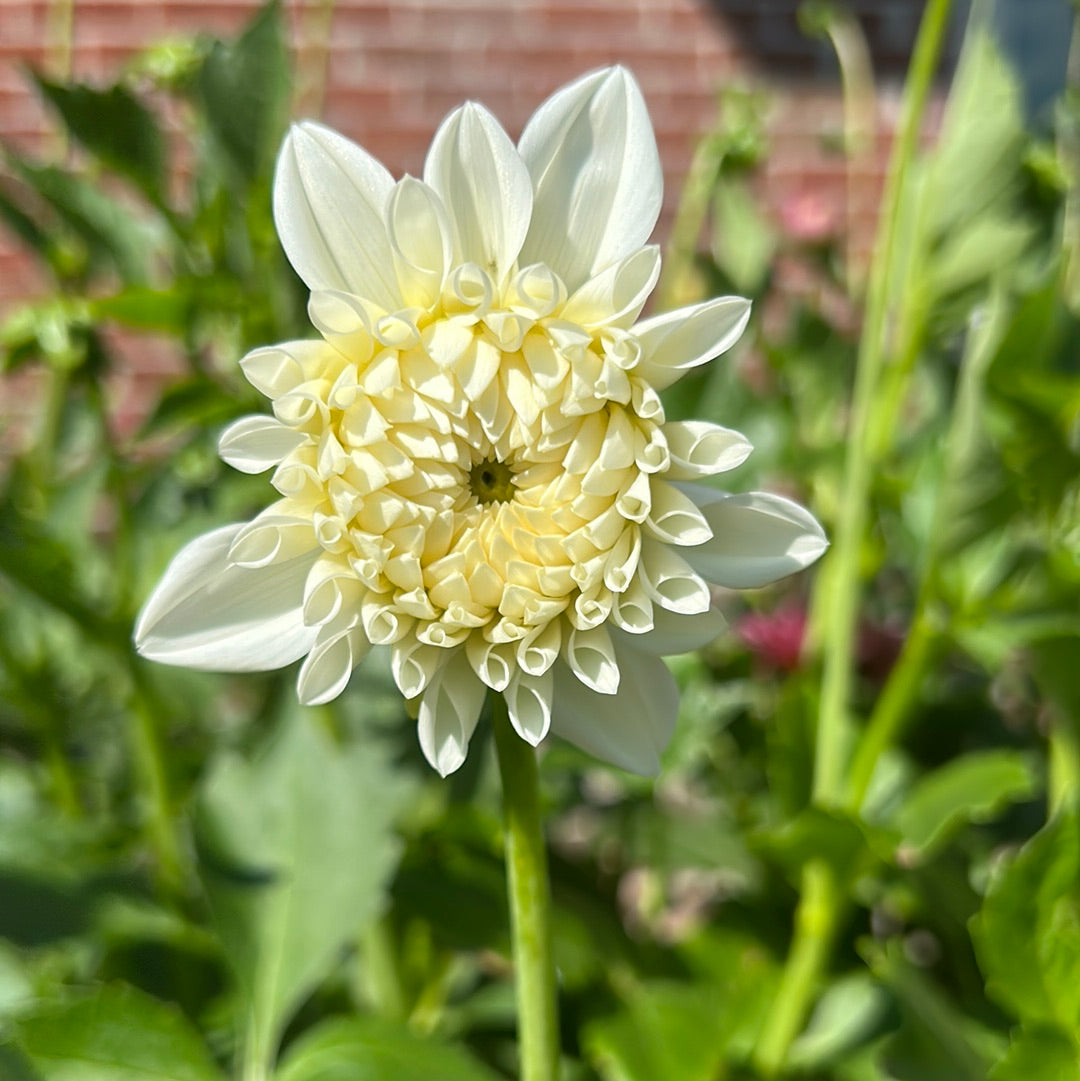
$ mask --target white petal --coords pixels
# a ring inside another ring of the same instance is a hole
[[[687,561],[664,544],[651,540],[645,540],[642,545],[641,568],[642,579],[649,597],[665,609],[686,615],[692,615],[707,612],[711,599],[707,585]],[[684,550],[687,555],[693,551],[701,552],[707,545],[694,549]]]
[[[644,100],[634,79],[624,68],[616,67],[589,74],[558,91],[535,112],[523,133],[518,147],[531,175],[536,193],[532,224],[522,252],[523,262],[542,262],[552,267],[573,291],[609,265],[628,256],[647,242],[661,208],[663,179],[655,139]]]
[[[620,682],[620,670],[616,661],[614,646],[605,627],[599,626],[585,630],[573,629],[566,642],[563,653],[566,663],[584,685],[601,694],[612,695],[617,692]]]
[[[398,278],[403,296],[408,305],[427,307],[438,299],[453,256],[451,230],[444,207],[436,192],[422,181],[406,175],[395,187],[389,206],[389,228]]]
[[[618,628],[628,633],[638,635],[644,634],[653,629],[656,611],[642,575],[639,573],[624,592],[616,594],[612,612],[612,620]]]
[[[407,639],[394,645],[392,651],[392,672],[394,680],[405,699],[414,698],[426,688],[446,657],[446,651],[437,647],[422,643],[415,639]]]
[[[321,705],[338,697],[348,684],[353,670],[371,648],[358,626],[347,630],[330,632],[327,628],[321,634],[303,663],[298,674],[297,689],[299,701],[305,705]]]
[[[729,471],[741,465],[749,456],[753,448],[745,436],[736,431],[703,421],[680,421],[666,423],[662,429],[672,459],[665,476],[672,480],[684,480]]]
[[[518,670],[504,692],[510,721],[519,735],[533,746],[537,746],[547,734],[551,723],[554,681],[553,670],[549,668],[544,674],[536,676]]]
[[[261,347],[246,354],[239,362],[244,375],[250,384],[271,400],[276,400],[296,388],[306,380],[305,368],[316,368],[328,347],[325,342],[318,340],[299,340],[268,347]]]
[[[674,486],[654,478],[651,488],[651,509],[645,523],[646,528],[651,535],[664,542],[683,546],[700,545],[711,538],[712,532],[702,513],[691,498]]]
[[[280,241],[293,267],[311,290],[340,290],[369,299],[390,311],[402,306],[393,267],[393,260],[386,228],[386,211],[394,181],[387,170],[356,144],[323,125],[307,121],[292,126],[279,153],[274,183],[274,217]]]
[[[618,662],[623,675],[619,691],[614,695],[599,694],[584,687],[566,665],[560,662],[554,666],[555,682],[552,731],[599,758],[636,773],[652,775],[659,771],[661,753],[669,741],[678,713],[678,692],[673,678],[662,660],[619,643]]]
[[[437,192],[447,210],[459,262],[473,261],[500,282],[517,258],[529,226],[533,195],[529,175],[514,145],[493,116],[479,104],[469,102],[449,115],[436,133],[424,166],[424,181]]]
[[[241,418],[228,426],[219,438],[218,451],[223,461],[239,471],[251,474],[257,474],[276,466],[292,451],[306,441],[307,436],[284,425],[272,416],[250,416]]]
[[[663,389],[681,378],[687,369],[703,364],[729,349],[741,336],[749,318],[751,307],[749,300],[739,297],[723,297],[654,316],[636,325],[633,330],[642,345],[643,357],[635,372],[656,389]]]
[[[229,565],[226,555],[243,525],[229,525],[190,541],[173,559],[139,616],[134,634],[137,652],[154,661],[213,671],[261,671],[283,667],[307,653],[316,639],[316,628],[305,627],[301,614],[304,580],[318,552],[314,551],[255,569]]]
[[[715,640],[725,629],[727,621],[719,609],[711,607],[707,612],[691,615],[684,615],[660,609],[653,609],[653,631],[632,638],[632,646],[657,655],[675,655],[689,652],[699,649]]]
[[[474,671],[486,686],[497,692],[503,692],[509,683],[514,670],[515,643],[489,643],[479,634],[473,634],[466,640],[466,653]]]
[[[264,510],[237,532],[227,554],[227,561],[235,565],[250,568],[257,568],[307,554],[315,548],[316,536],[311,517],[299,517],[281,512],[286,501],[281,501]]]
[[[682,550],[686,559],[706,580],[722,586],[740,589],[761,587],[803,569],[817,560],[829,546],[824,531],[811,513],[795,502],[780,496],[758,492],[730,495],[699,486],[683,485],[683,489],[698,503],[715,536],[703,545]]]
[[[469,666],[464,649],[458,649],[448,663],[439,670],[428,685],[421,699],[418,721],[418,732],[421,748],[429,763],[444,777],[460,768],[465,759],[469,741],[477,723],[487,690]]]
[[[587,281],[569,298],[560,314],[561,318],[590,330],[603,325],[629,327],[640,313],[659,276],[660,270],[660,251],[659,246],[651,245],[634,252],[621,261],[611,264],[594,277]]]

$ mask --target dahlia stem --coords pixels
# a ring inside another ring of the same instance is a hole
[[[842,500],[831,557],[820,578],[814,600],[814,627],[822,627],[823,670],[816,740],[813,797],[817,805],[841,804],[852,732],[849,715],[856,628],[861,590],[862,550],[869,517],[873,473],[870,446],[874,434],[871,422],[888,349],[887,335],[903,190],[918,144],[925,108],[948,25],[951,0],[929,0],[920,27],[906,86],[902,114],[892,150],[874,256],[871,267],[865,317],[858,359]]]
[[[559,1069],[559,1040],[555,978],[551,946],[550,912],[551,906],[546,854],[541,822],[538,771],[535,750],[518,735],[511,725],[502,695],[492,695],[494,733],[502,785],[507,877],[518,1015],[520,1081],[557,1081]]]

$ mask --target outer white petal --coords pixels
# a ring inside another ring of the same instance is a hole
[[[257,671],[274,669],[289,664],[311,650],[318,629],[304,626],[301,613],[304,581],[316,555],[316,550],[259,568],[236,567],[227,563],[227,554],[242,525],[221,527],[190,542],[173,559],[139,616],[134,634],[137,651],[151,660],[212,671]]]
[[[322,360],[328,348],[325,342],[316,339],[293,341],[269,347],[261,347],[246,354],[239,362],[243,373],[251,385],[272,401],[288,393],[305,381],[305,368],[316,368]]]
[[[808,567],[828,549],[828,540],[820,524],[809,511],[789,499],[768,493],[754,492],[731,495],[694,485],[682,485],[683,490],[697,502],[714,533],[711,540],[697,547],[682,549],[681,554],[694,569],[710,582],[730,588],[743,589],[763,586]]]
[[[641,650],[663,656],[680,654],[699,649],[715,640],[726,627],[726,619],[719,609],[711,608],[706,612],[693,615],[684,615],[657,608],[653,610],[653,631],[632,637],[632,646]]]
[[[632,329],[642,345],[643,357],[635,372],[658,390],[667,387],[683,376],[688,369],[705,363],[729,349],[741,336],[749,319],[751,307],[750,301],[740,297],[723,297],[654,316],[639,323]]]
[[[534,196],[528,173],[514,145],[494,117],[480,105],[470,102],[450,114],[437,131],[425,162],[424,180],[442,199],[449,218],[459,262],[474,262],[500,282],[517,258],[529,226]]]
[[[406,175],[395,187],[389,206],[389,229],[399,283],[407,304],[425,307],[437,300],[452,262],[452,236],[445,210],[436,192],[419,180]]]
[[[225,463],[242,472],[253,474],[261,473],[276,466],[292,451],[306,441],[306,435],[283,424],[272,416],[259,415],[240,418],[225,429],[219,439],[218,452]]]
[[[674,680],[664,663],[657,658],[619,643],[618,662],[622,675],[619,691],[613,695],[600,694],[586,688],[561,660],[554,665],[555,681],[552,731],[598,757],[633,772],[649,775],[659,772],[661,753],[669,741],[678,713],[678,693]]]
[[[567,665],[582,683],[598,693],[609,695],[617,693],[620,683],[620,672],[613,644],[606,628],[601,625],[586,630],[572,629],[564,647],[563,656]]]
[[[468,745],[482,708],[486,690],[469,665],[464,649],[460,649],[432,678],[421,698],[418,721],[418,732],[421,748],[429,763],[444,777],[460,768],[465,759]]]
[[[608,266],[594,277],[587,281],[570,296],[560,314],[561,318],[590,330],[600,326],[613,325],[623,328],[630,326],[640,313],[659,277],[661,261],[659,246],[651,245],[634,252],[625,258]]]
[[[684,480],[726,472],[742,464],[754,449],[745,436],[736,431],[703,421],[678,421],[665,424],[662,430],[670,452],[670,465],[665,475],[668,480]]]
[[[615,67],[589,74],[559,90],[538,109],[523,131],[519,147],[531,175],[536,193],[532,224],[522,252],[523,263],[542,262],[552,267],[573,291],[610,264],[628,256],[646,242],[656,222],[661,207],[663,178],[655,139],[643,97],[632,75],[622,67]]]
[[[522,671],[517,671],[504,692],[510,721],[519,735],[533,746],[538,745],[547,734],[550,727],[552,714],[552,699],[554,682],[553,669],[549,669],[541,675],[530,675]]]
[[[299,701],[305,705],[319,705],[331,701],[339,696],[348,684],[354,668],[363,658],[371,647],[358,626],[343,631],[324,628],[298,672],[297,689]]]
[[[311,290],[339,290],[367,298],[389,311],[402,307],[386,225],[387,206],[394,185],[391,175],[383,166],[353,142],[321,124],[307,121],[292,126],[279,154],[274,182],[273,204],[276,227],[284,250],[296,271]]]

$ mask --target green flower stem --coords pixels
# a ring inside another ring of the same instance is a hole
[[[903,727],[917,698],[923,677],[940,641],[940,637],[926,614],[918,613],[910,629],[896,664],[876,704],[869,721],[858,743],[849,772],[846,806],[854,814],[858,813],[866,796],[875,768],[882,754],[893,744]]]
[[[521,1081],[557,1081],[559,1066],[559,1040],[555,980],[551,946],[550,892],[540,810],[538,771],[535,751],[512,729],[503,697],[492,695],[494,732],[502,784],[507,874],[517,1001]]]
[[[754,1054],[754,1064],[764,1077],[773,1077],[783,1069],[790,1046],[802,1027],[807,1004],[815,993],[822,972],[827,964],[845,903],[839,895],[832,869],[824,861],[810,861],[803,870],[800,899],[795,918],[795,935],[772,1008]]]
[[[869,520],[874,461],[874,419],[888,346],[887,335],[905,182],[917,148],[924,112],[948,25],[952,0],[927,0],[905,89],[903,109],[890,160],[877,238],[869,275],[865,319],[858,357],[841,506],[832,553],[816,585],[811,628],[820,641],[823,667],[816,739],[812,798],[817,805],[844,805],[849,754],[853,733],[849,714],[861,583],[863,543]],[[791,1045],[802,1026],[831,954],[835,935],[849,904],[831,866],[817,859],[804,868],[792,942],[778,992],[754,1054],[756,1065],[766,1077],[782,1071]]]
[[[158,712],[154,707],[154,696],[148,692],[138,661],[133,659],[131,667],[134,690],[130,704],[132,756],[149,841],[157,861],[158,876],[167,891],[176,891],[183,887],[184,876],[182,851],[176,830],[157,718]]]
[[[847,754],[850,743],[849,706],[860,590],[861,554],[868,521],[872,478],[871,421],[887,347],[886,333],[904,186],[915,151],[934,74],[948,24],[951,0],[929,0],[922,20],[905,91],[903,110],[889,165],[877,242],[870,274],[865,321],[859,351],[846,466],[840,512],[831,560],[819,581],[815,597],[814,626],[822,628],[823,673],[816,743],[813,795],[815,802],[832,806],[842,801]]]

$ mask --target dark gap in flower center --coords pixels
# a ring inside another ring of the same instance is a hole
[[[469,475],[470,489],[480,504],[501,503],[510,501],[516,491],[516,487],[513,483],[513,473],[509,465],[498,460],[488,458],[473,466]]]

